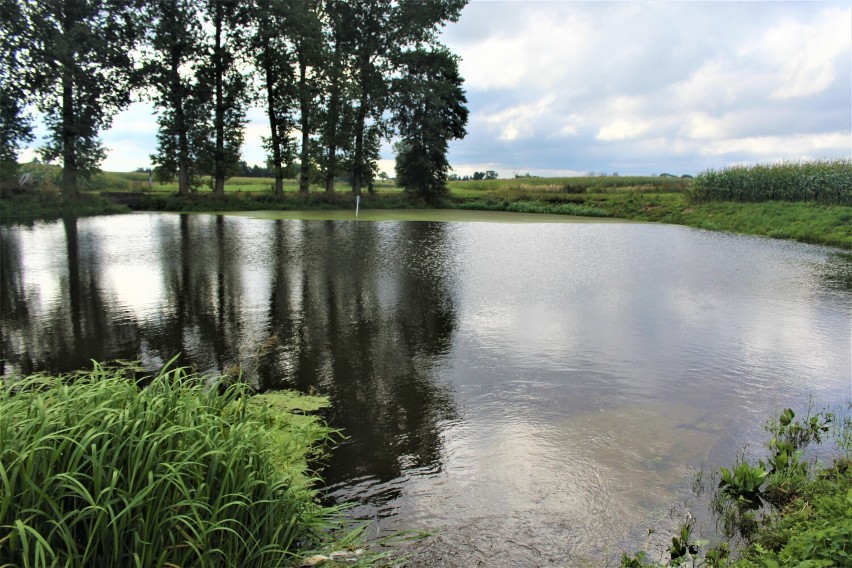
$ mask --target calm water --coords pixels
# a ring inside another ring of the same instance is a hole
[[[728,464],[745,444],[760,445],[764,419],[786,405],[802,410],[811,396],[817,407],[849,400],[852,389],[850,258],[832,249],[657,224],[530,224],[261,220],[239,217],[140,214],[2,228],[1,344],[2,374],[87,367],[89,360],[138,359],[152,370],[181,352],[181,362],[206,371],[240,366],[261,388],[315,389],[330,396],[335,406],[328,418],[350,436],[329,461],[325,474],[333,498],[357,502],[352,516],[378,519],[374,533],[409,527],[437,531],[421,547],[423,565],[558,566],[617,557],[620,549],[641,547],[650,526],[674,526],[698,466]]]

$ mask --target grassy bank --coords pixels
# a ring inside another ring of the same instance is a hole
[[[110,200],[98,193],[83,193],[79,199],[67,199],[57,193],[49,192],[4,196],[0,201],[0,222],[4,223],[25,222],[37,220],[52,220],[67,216],[81,217],[108,214],[127,213],[132,210],[128,207]]]
[[[70,377],[37,377],[6,381],[0,392],[0,566],[289,566],[309,551],[329,545],[331,529],[338,528],[338,511],[320,505],[307,459],[330,441],[334,433],[305,411],[324,405],[324,400],[291,395],[250,396],[246,386],[187,374],[184,370],[165,371],[142,386],[120,370],[109,370],[96,366],[92,372]]]
[[[375,194],[364,194],[361,204],[362,210],[401,210],[448,209],[615,218],[676,224],[705,229],[749,234],[852,249],[852,207],[847,203],[831,203],[778,201],[740,202],[694,199],[693,180],[667,177],[624,177],[534,178],[450,182],[448,196],[436,202],[412,199],[390,184],[379,185]],[[307,196],[297,192],[294,184],[287,184],[285,194],[280,200],[273,197],[268,187],[272,180],[261,178],[233,178],[226,183],[226,197],[217,198],[205,190],[184,199],[168,191],[135,191],[147,187],[147,180],[135,179],[146,174],[109,174],[125,176],[123,190],[86,194],[87,205],[68,203],[57,196],[17,196],[0,201],[0,220],[13,221],[40,218],[55,218],[65,211],[97,214],[125,210],[192,212],[277,211],[355,211],[355,198],[343,183],[332,196],[315,187]],[[110,200],[99,200],[98,196],[108,196]]]

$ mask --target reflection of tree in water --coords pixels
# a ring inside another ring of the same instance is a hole
[[[17,373],[28,374],[38,371],[67,372],[91,366],[91,360],[102,361],[125,358],[135,359],[138,349],[138,331],[132,321],[115,318],[112,303],[105,295],[101,282],[99,255],[96,236],[89,232],[79,233],[77,219],[66,218],[62,222],[65,250],[66,269],[50,275],[58,285],[58,292],[54,298],[39,298],[37,292],[24,289],[23,256],[21,249],[20,232],[12,230],[4,233],[2,249],[2,342],[3,358]],[[38,309],[36,303],[42,300],[49,300],[49,312],[41,317],[34,317]],[[12,371],[4,365],[3,373]]]
[[[195,366],[202,370],[212,369],[221,371],[238,359],[240,343],[239,339],[245,316],[241,310],[243,290],[239,264],[241,240],[231,221],[222,216],[211,217],[180,215],[178,224],[164,222],[157,227],[164,288],[162,321],[146,321],[146,341],[151,352],[157,354],[161,361],[167,360],[180,352],[179,364]]]
[[[3,230],[0,234],[0,375],[7,373],[7,358],[13,357],[24,336],[30,335],[30,328],[33,324],[30,318],[30,311],[25,292],[22,269],[19,236],[16,232]],[[20,367],[26,368],[28,373],[32,368],[32,361],[27,353],[14,362]]]
[[[303,223],[285,240],[283,224],[276,227],[267,336],[276,338],[275,348],[265,355],[259,370],[264,387],[275,387],[280,377],[302,390],[317,389],[332,396],[335,425],[342,428],[350,440],[335,451],[326,478],[330,484],[366,476],[385,482],[399,476],[406,467],[439,467],[440,422],[455,417],[452,393],[434,378],[441,359],[450,347],[456,320],[446,274],[445,225],[434,223],[413,223],[392,225],[368,223]]]

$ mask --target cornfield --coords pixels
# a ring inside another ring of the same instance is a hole
[[[751,166],[740,166],[719,170],[709,170],[696,176],[690,192],[691,199],[697,202],[710,201],[760,202],[767,201],[799,201],[829,204],[852,205],[852,160],[825,160],[796,163],[762,164]]]

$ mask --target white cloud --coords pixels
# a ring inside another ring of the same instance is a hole
[[[836,58],[845,54],[847,60],[852,44],[849,13],[841,10],[828,10],[809,22],[787,20],[764,32],[757,42],[746,46],[742,53],[746,56],[754,56],[766,62],[774,71],[777,86],[771,93],[772,98],[783,100],[821,93],[836,80]]]
[[[709,155],[728,155],[742,153],[760,157],[769,161],[773,161],[775,156],[785,157],[789,159],[804,158],[813,159],[820,158],[830,155],[842,155],[844,151],[848,157],[852,141],[849,132],[832,132],[826,133],[785,136],[764,136],[724,139],[697,147],[696,151]]]
[[[624,140],[626,139],[635,138],[649,130],[651,123],[640,121],[616,120],[601,127],[597,134],[596,139],[603,141]]]
[[[535,122],[551,112],[551,106],[555,100],[555,96],[549,95],[531,103],[514,106],[492,114],[482,116],[481,120],[500,132],[499,136],[501,140],[511,141],[529,138],[537,134]]]

